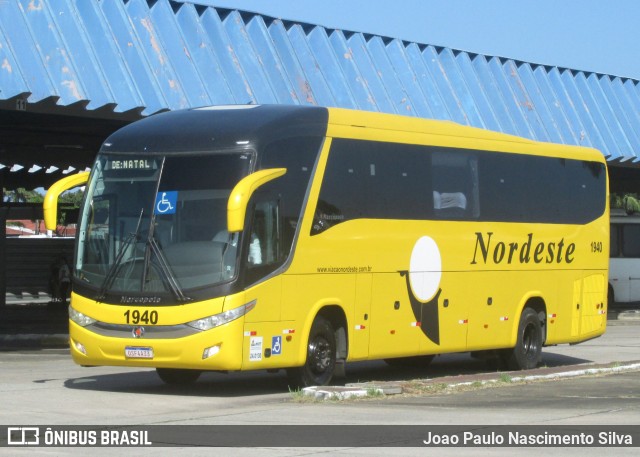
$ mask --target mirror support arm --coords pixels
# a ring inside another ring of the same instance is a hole
[[[81,172],[64,178],[53,184],[48,190],[44,198],[43,207],[45,225],[47,230],[55,230],[57,227],[57,215],[58,197],[65,191],[84,184],[88,181],[89,172]]]
[[[247,206],[252,195],[259,187],[274,179],[278,178],[286,173],[286,168],[274,168],[261,170],[251,174],[239,181],[232,191],[229,198],[227,208],[227,228],[229,233],[239,232],[243,230]]]

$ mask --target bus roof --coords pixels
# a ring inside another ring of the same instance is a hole
[[[340,108],[292,105],[229,105],[197,108],[167,112],[151,116],[124,127],[111,135],[104,143],[101,152],[133,153],[152,152],[167,154],[203,151],[240,145],[257,148],[260,143],[267,143],[276,138],[299,136],[330,136],[464,148],[492,150],[516,153],[524,153],[605,162],[604,156],[596,149],[540,142],[520,137],[458,124],[454,122]]]
[[[387,141],[390,136],[387,132],[402,132],[406,135],[394,135],[405,142],[410,142],[466,148],[473,148],[518,153],[533,153],[539,155],[563,157],[601,162],[606,162],[602,152],[592,148],[551,143],[540,142],[526,138],[459,124],[454,122],[397,115],[375,112],[359,111],[340,108],[329,108],[329,121],[328,136],[350,136],[347,132],[355,127],[360,127],[380,131],[378,140]],[[371,137],[373,132],[368,132],[366,137]]]
[[[110,152],[122,154],[148,152],[168,154],[176,154],[188,152],[207,151],[214,149],[233,147],[257,147],[259,142],[268,142],[275,138],[298,136],[324,136],[326,132],[328,113],[326,108],[294,105],[231,105],[229,106],[216,106],[172,111],[154,115],[128,125],[112,134],[103,144],[100,152]]]

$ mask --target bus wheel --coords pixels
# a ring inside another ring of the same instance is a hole
[[[539,363],[541,355],[543,341],[541,324],[536,311],[531,308],[525,308],[521,316],[518,329],[518,333],[516,345],[513,349],[507,352],[506,362],[509,369],[514,370],[526,370],[535,368]]]
[[[186,385],[194,383],[198,379],[202,372],[198,370],[186,369],[177,369],[159,368],[155,368],[158,375],[162,380],[164,382],[171,385]]]
[[[297,387],[304,387],[328,385],[332,378],[336,363],[336,339],[333,327],[330,321],[321,316],[317,316],[311,328],[308,341],[306,362],[303,366],[288,369],[287,372],[291,382]]]
[[[607,300],[608,306],[612,306],[611,307],[615,304],[615,298],[613,289],[611,285],[608,285],[608,291]]]
[[[427,368],[435,357],[434,355],[427,355],[425,356],[418,356],[404,357],[392,358],[384,359],[385,363],[392,367],[405,368]]]

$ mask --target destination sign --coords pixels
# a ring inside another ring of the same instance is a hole
[[[136,159],[118,160],[112,159],[107,162],[107,170],[148,170],[157,169],[156,164],[154,160],[146,159]]]

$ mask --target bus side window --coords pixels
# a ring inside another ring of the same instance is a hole
[[[623,237],[622,238],[623,242],[622,249],[622,253],[624,257],[629,258],[640,258],[640,224],[626,224],[622,226]]]
[[[311,232],[312,235],[320,233],[331,227],[331,226],[343,221],[344,219],[339,209],[323,200],[319,200],[316,209],[314,216]]]
[[[251,238],[249,244],[248,255],[247,253],[249,266],[271,265],[277,263],[281,260],[279,255],[280,235],[280,228],[279,205],[277,200],[271,200],[256,203],[253,214],[250,233]]]
[[[449,152],[434,152],[432,158],[433,201],[434,215],[436,219],[470,219],[479,217],[478,177],[476,159],[468,152],[453,153]]]
[[[620,235],[619,230],[620,224],[611,224],[610,229],[610,257],[615,258],[620,257],[620,245],[619,241]]]
[[[291,250],[302,212],[302,208],[320,147],[323,141],[322,137],[294,137],[275,141],[266,146],[261,157],[259,169],[272,168],[287,168],[286,174],[271,182],[266,185],[274,194],[278,194],[278,209],[281,220],[281,234],[279,255],[284,258],[288,256]]]
[[[424,146],[338,138],[333,140],[324,174],[310,235],[317,235],[339,224],[358,219],[417,220],[427,220],[433,215],[433,198],[430,167],[430,149]]]
[[[282,228],[280,210],[280,203],[278,199],[258,200],[253,207],[251,222],[249,231],[250,239],[245,245],[245,258],[247,262],[245,272],[246,276],[245,280],[249,285],[268,275],[278,268],[284,261],[287,253],[282,248]]]

